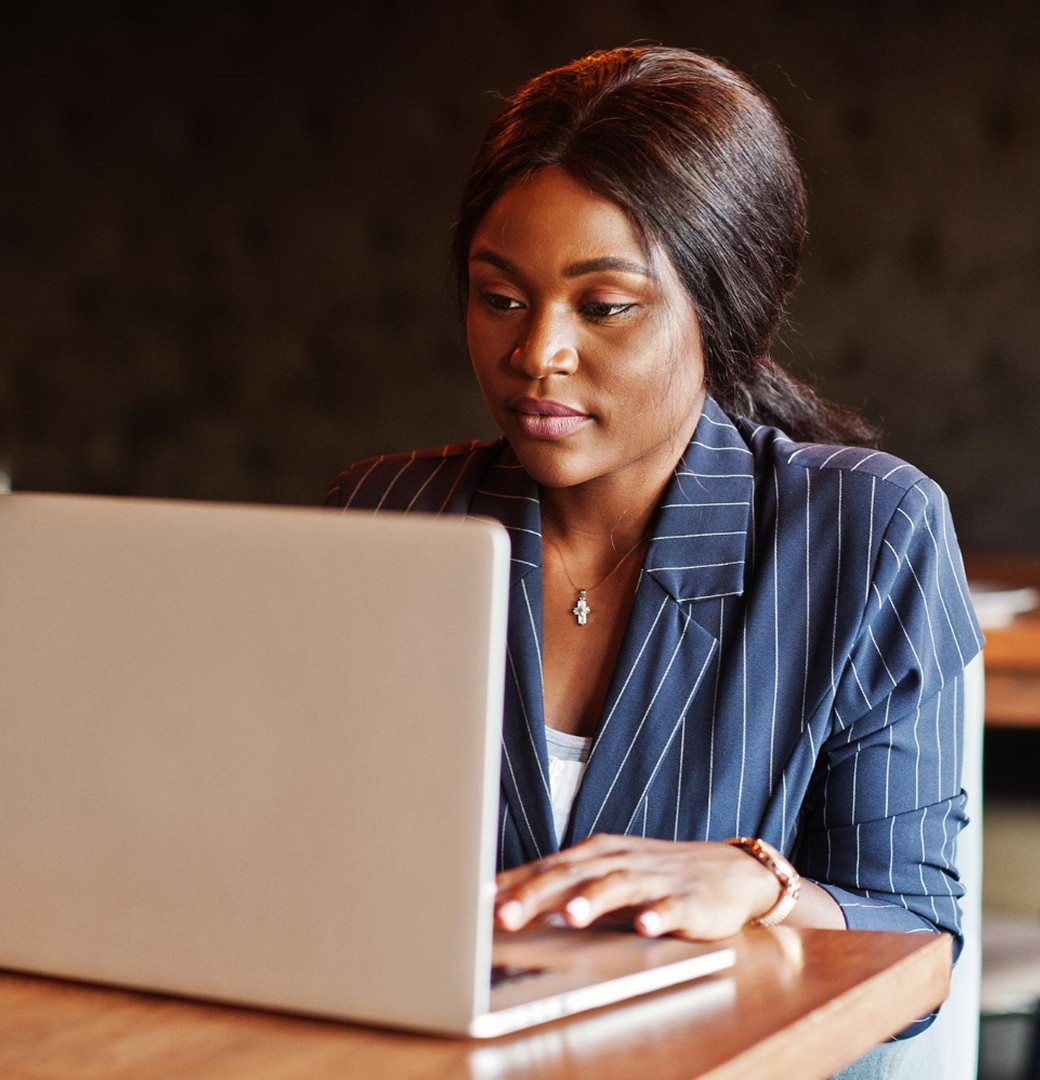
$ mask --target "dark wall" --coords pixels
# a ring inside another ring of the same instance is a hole
[[[881,421],[886,447],[919,463],[948,489],[965,546],[1040,550],[1040,488],[1034,463],[1040,409],[1040,8],[1035,4],[804,0],[741,2],[470,2],[63,4],[29,1],[0,6],[0,451],[16,487],[314,503],[339,464],[375,452],[492,433],[471,382],[447,278],[448,243],[457,194],[495,100],[529,75],[597,47],[647,38],[702,48],[746,71],[776,99],[794,134],[811,186],[812,246],[783,357],[834,397]]]

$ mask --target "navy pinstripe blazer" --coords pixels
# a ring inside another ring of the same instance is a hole
[[[804,874],[831,892],[852,928],[960,931],[954,839],[966,816],[961,783],[961,671],[981,646],[945,496],[916,468],[878,451],[794,443],[781,432],[727,416],[710,399],[660,506],[630,619],[564,845],[601,831],[681,839],[720,839],[737,834],[759,835],[784,850]],[[326,501],[344,508],[462,513],[498,518],[511,533],[512,555],[499,859],[504,868],[557,850],[550,806],[541,681],[541,541],[538,491],[505,441],[383,457],[356,464],[341,474]]]

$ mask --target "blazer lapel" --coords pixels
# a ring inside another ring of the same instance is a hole
[[[505,447],[497,463],[490,468],[470,504],[469,515],[497,518],[509,532],[512,546],[503,731],[502,787],[504,799],[522,850],[502,860],[509,863],[538,859],[558,849],[552,817],[545,736],[542,673],[542,561],[541,526],[537,487],[523,470],[510,447]],[[506,835],[510,831],[504,827],[502,849],[508,847]]]
[[[709,674],[717,643],[719,598],[743,592],[754,479],[752,455],[729,419],[709,398],[692,440],[664,496],[637,590],[632,614],[606,700],[604,714],[573,809],[565,843],[574,843],[596,832],[672,837],[677,830],[678,797],[651,797],[651,789],[669,752],[675,750],[700,689],[714,682]]]

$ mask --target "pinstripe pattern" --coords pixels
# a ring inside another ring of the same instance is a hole
[[[662,501],[599,728],[563,843],[568,845],[596,831],[706,840],[751,832],[777,845],[837,899],[851,928],[959,929],[954,841],[966,813],[960,786],[960,671],[981,646],[944,495],[915,468],[877,451],[795,443],[778,431],[729,418],[710,400]],[[507,444],[471,444],[359,463],[342,474],[327,501],[345,508],[407,509],[497,517],[508,528],[513,544],[499,851],[505,867],[557,849],[548,791],[541,681],[541,543],[538,492]]]

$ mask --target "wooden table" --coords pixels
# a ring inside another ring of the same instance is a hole
[[[10,974],[0,974],[0,1075],[6,1080],[302,1080],[446,1080],[558,1080],[594,1077],[598,1080],[763,1080],[822,1080],[944,999],[949,976],[950,938],[937,935],[780,929],[749,929],[736,938],[737,964],[732,972],[503,1039],[479,1042],[413,1035]]]
[[[984,628],[987,641],[984,657],[986,681],[986,725],[990,727],[1015,727],[1040,728],[1040,608],[1016,617],[1006,628]],[[997,582],[1011,586],[1031,586],[1040,588],[1040,557],[1019,555],[968,555],[965,560],[969,578]]]

